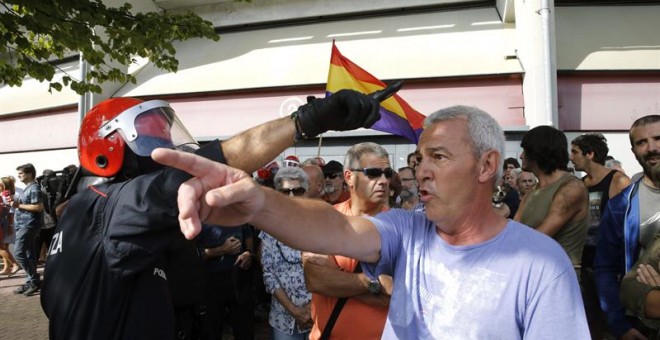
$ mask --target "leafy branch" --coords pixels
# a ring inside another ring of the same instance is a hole
[[[174,42],[195,38],[220,39],[210,23],[191,12],[180,14],[158,13],[153,12],[132,14],[130,3],[116,8],[107,7],[99,0],[16,0],[11,2],[0,1],[0,82],[10,86],[20,86],[26,77],[49,82],[49,90],[61,91],[66,85],[79,94],[87,92],[100,92],[102,88],[98,84],[106,82],[137,82],[134,77],[124,71],[127,66],[136,62],[136,57],[148,58],[157,68],[176,73],[178,64]],[[61,80],[54,79],[58,67],[56,61],[80,53],[91,68],[85,79],[76,79],[65,71]]]

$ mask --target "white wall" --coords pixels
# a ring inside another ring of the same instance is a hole
[[[35,166],[38,177],[46,169],[58,171],[71,164],[78,165],[77,149],[64,149],[62,150],[28,152],[12,154],[0,154],[0,177],[2,177],[10,175],[16,177],[17,175],[16,167],[27,163],[31,163]],[[18,182],[17,185],[22,186]]]
[[[660,19],[660,6],[621,6],[557,7],[555,17],[556,22],[557,62],[557,70],[660,70]]]
[[[191,93],[243,89],[323,84],[327,81],[332,40],[336,40],[337,47],[346,57],[380,79],[410,79],[464,76],[509,74],[523,72],[518,61],[504,58],[514,53],[514,24],[502,24],[495,8],[480,8],[467,10],[367,18],[236,32],[223,34],[218,42],[203,40],[191,40],[177,44],[178,73],[168,73],[149,65],[137,74],[137,84],[127,84],[116,93],[120,96],[136,96]]]

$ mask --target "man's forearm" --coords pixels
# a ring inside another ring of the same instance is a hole
[[[225,255],[229,253],[226,247],[222,245],[219,246],[210,248],[205,248],[204,251],[204,255],[203,253],[204,258],[211,258],[220,257]]]
[[[650,290],[646,296],[645,301],[644,310],[645,314],[644,317],[652,319],[660,319],[660,290]]]
[[[358,274],[339,270],[331,267],[323,266],[311,263],[306,263],[304,267],[306,285],[309,291],[315,293],[327,296],[336,297],[350,297],[368,293],[367,285],[367,281],[364,274]]]
[[[292,302],[284,290],[284,289],[280,288],[276,288],[273,292],[273,296],[285,309],[289,314],[293,314],[294,310],[297,306]]]
[[[293,144],[296,131],[294,123],[289,117],[279,119],[268,122],[249,129],[227,140],[222,143],[222,150],[228,165],[245,171],[249,173],[253,172],[271,161],[288,147]]]
[[[380,236],[373,223],[362,217],[352,217],[341,214],[325,202],[300,198],[285,197],[271,189],[263,188],[265,205],[250,219],[252,224],[293,248],[321,254],[335,254],[357,259],[361,261],[370,263],[377,262],[380,256]]]
[[[389,307],[391,297],[385,294],[381,294],[375,295],[370,293],[366,293],[361,295],[355,296],[354,298],[365,304],[378,307],[387,308]]]
[[[36,213],[40,212],[42,209],[42,204],[18,204],[17,209],[19,209],[25,211]]]

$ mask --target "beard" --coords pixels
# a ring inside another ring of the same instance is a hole
[[[336,191],[335,187],[330,184],[324,186],[324,190],[325,194],[332,194]]]
[[[656,186],[656,187],[660,187],[660,164],[656,164],[655,166],[648,166],[649,169],[644,169],[644,173],[649,177]]]
[[[660,153],[654,152],[650,152],[645,155],[641,156],[636,156],[637,159],[641,166],[642,166],[644,175],[647,176],[657,187],[660,183],[660,163],[653,165],[647,162],[651,158],[660,156]]]

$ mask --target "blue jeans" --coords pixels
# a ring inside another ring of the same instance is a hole
[[[297,327],[294,328],[293,333],[292,335],[289,335],[271,326],[272,330],[272,340],[305,340],[309,339],[310,331],[302,332],[302,333],[298,331]]]
[[[26,283],[29,283],[33,285],[38,285],[40,282],[40,278],[37,272],[36,263],[38,256],[35,252],[35,242],[40,230],[39,228],[16,228],[15,233],[14,256],[16,260],[21,267],[27,274],[27,279]]]

